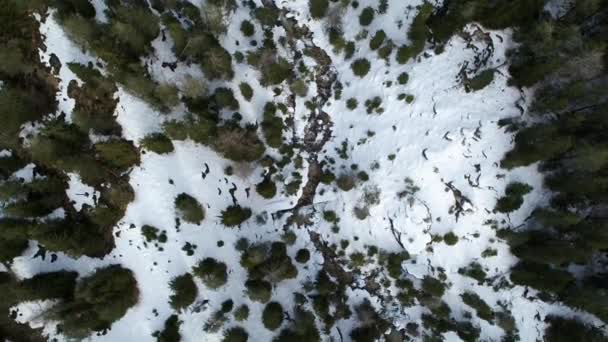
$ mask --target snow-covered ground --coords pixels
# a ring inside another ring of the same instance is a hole
[[[313,226],[294,230],[299,239],[287,249],[291,257],[303,246],[314,252],[307,268],[298,264],[298,278],[283,281],[273,289],[273,300],[279,301],[288,312],[293,305],[292,295],[304,282],[313,280],[324,259],[312,244],[306,229],[318,231],[326,241],[340,245],[340,240],[350,240],[346,255],[374,244],[392,253],[405,248],[412,257],[401,266],[416,280],[444,269],[449,287],[443,297],[456,319],[473,310],[463,303],[460,294],[471,289],[496,310],[504,302],[515,318],[522,342],[539,339],[544,316],[556,312],[575,314],[563,306],[528,299],[521,287],[495,289],[458,273],[458,269],[474,262],[480,263],[490,279],[503,277],[516,260],[488,222],[493,219],[501,226],[518,227],[548,195],[535,165],[509,171],[499,168],[499,162],[512,145],[513,135],[497,125],[499,119],[521,115],[515,103],[527,107],[518,89],[507,86],[508,73],[504,55],[512,43],[509,31],[485,31],[495,48],[486,68],[498,68],[493,82],[481,90],[467,94],[457,79],[463,63],[473,61],[477,52],[461,37],[453,37],[440,55],[427,49],[419,58],[402,65],[378,58],[365,41],[358,42],[354,58],[367,58],[371,63],[370,71],[363,79],[353,75],[349,61],[333,53],[322,23],[309,19],[308,0],[277,1],[278,6],[289,10],[298,23],[310,27],[314,43],[328,53],[343,88],[341,101],[330,99],[322,109],[329,114],[333,123],[331,140],[326,143],[318,159],[335,159],[334,174],[351,173],[352,164],[369,175],[369,179],[346,193],[333,185],[320,185],[311,211],[315,213]],[[247,272],[239,265],[240,253],[232,247],[241,236],[254,242],[279,240],[286,218],[273,219],[273,213],[294,207],[297,197],[280,194],[272,200],[261,198],[253,188],[263,179],[264,169],[258,165],[234,164],[207,147],[188,141],[175,143],[175,151],[164,156],[151,152],[143,153],[141,164],[130,173],[130,182],[137,195],[115,230],[116,248],[103,259],[82,258],[75,260],[61,254],[54,262],[33,257],[33,248],[15,260],[13,269],[23,278],[40,272],[65,269],[76,270],[83,277],[99,266],[119,263],[135,272],[140,290],[139,302],[104,335],[89,338],[93,341],[154,341],[153,332],[162,329],[165,319],[171,315],[169,280],[190,270],[201,258],[212,257],[227,263],[229,270],[228,284],[215,291],[198,282],[200,311],[188,310],[180,314],[183,341],[220,341],[222,333],[206,334],[201,327],[224,300],[231,298],[236,306],[247,304],[251,311],[248,321],[241,323],[253,341],[270,341],[274,333],[264,328],[261,321],[262,304],[250,301],[243,293]],[[69,115],[75,103],[67,97],[67,83],[76,77],[65,65],[70,62],[87,62],[93,59],[71,44],[51,15],[40,28],[46,37],[45,59],[54,52],[65,66],[61,68],[60,110]],[[116,114],[125,138],[139,142],[146,134],[161,131],[161,123],[168,118],[121,89]],[[257,72],[245,64],[235,65],[235,79],[229,83],[240,103],[240,112],[248,122],[260,122],[264,104],[274,98],[272,91],[259,85]],[[377,17],[368,28],[370,34],[382,28],[398,45],[406,42],[406,31],[422,1],[414,0],[389,1],[389,13]],[[176,227],[174,198],[184,191],[206,206],[206,219],[199,225],[184,223]],[[508,215],[492,213],[497,199],[503,195],[506,185],[516,180],[533,186],[520,209]],[[156,79],[176,82],[195,72],[183,66],[173,73],[156,65],[168,60],[166,41],[153,43],[158,52],[148,63]],[[254,216],[237,229],[222,226],[219,212],[233,203],[229,191],[235,187],[238,204],[252,208]],[[93,194],[98,190],[82,185],[77,175],[71,175],[68,193],[78,210],[85,203],[94,207]],[[362,7],[376,5],[376,0],[361,0],[359,9],[348,8],[342,15],[345,39],[353,40],[360,29],[357,18]],[[242,38],[237,25],[250,14],[248,9],[239,8],[233,15],[223,44],[230,53],[240,50],[233,42]],[[385,308],[398,327],[421,320],[422,306]],[[147,223],[166,231],[169,240],[160,249],[145,241],[140,228]],[[361,204],[366,191],[379,193],[379,203],[370,206],[369,216],[361,221],[352,211]],[[482,340],[500,340],[503,330],[474,316],[472,321],[481,327]],[[38,324],[35,313],[48,303],[20,304],[21,320]],[[378,95],[382,101],[383,114],[367,114],[363,102]],[[305,98],[296,100],[296,131],[306,122]],[[331,224],[322,219],[323,211],[334,210],[340,219],[338,235],[331,231]],[[244,80],[253,86],[255,97],[248,103],[239,95],[238,84]],[[373,296],[361,289],[349,292],[352,305],[367,297],[377,304]],[[452,231],[460,240],[453,246],[432,239]],[[354,320],[336,322],[343,332],[351,330]],[[348,98],[356,98],[360,104],[354,111],[345,107]],[[403,72],[409,73],[409,82],[400,86],[396,77]],[[397,97],[403,92],[415,96],[410,105]],[[316,86],[311,82],[307,99],[316,96]],[[197,247],[191,256],[183,248],[188,243]],[[227,177],[223,169],[232,164],[235,174]],[[484,258],[481,253],[491,248],[497,255]],[[346,160],[338,152],[347,140]],[[420,189],[399,196],[408,186]],[[448,333],[445,340],[459,340],[456,334]],[[483,48],[487,41],[473,41],[474,46]],[[465,198],[461,212],[457,215],[458,202]],[[52,324],[47,324],[47,333],[53,334]],[[180,116],[178,108],[169,117]],[[466,29],[472,32],[477,29],[473,24]],[[94,1],[99,10],[103,1]]]

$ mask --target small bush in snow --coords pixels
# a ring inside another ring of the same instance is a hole
[[[246,82],[242,82],[241,84],[240,82],[239,88],[242,95],[247,101],[250,101],[252,99],[253,95],[253,90],[251,86],[247,83]]]
[[[283,309],[279,302],[269,302],[265,307],[262,314],[262,320],[265,327],[269,330],[275,330],[280,327],[283,321]]]
[[[244,304],[240,306],[234,311],[234,319],[237,321],[244,321],[248,319],[250,310],[248,306]]]
[[[444,242],[448,245],[451,246],[455,245],[458,241],[458,236],[457,236],[452,232],[446,233],[443,237]]]
[[[367,7],[362,10],[362,11],[359,17],[359,22],[362,26],[366,26],[370,25],[374,18],[375,13],[373,8],[371,7]]]
[[[141,144],[143,147],[153,152],[160,154],[164,154],[169,153],[174,151],[174,146],[172,142],[168,137],[161,133],[153,133],[148,135],[142,139]]]
[[[267,199],[273,198],[276,194],[277,189],[275,183],[269,178],[271,177],[266,177],[264,180],[256,185],[256,191],[263,197]]]
[[[174,310],[180,310],[185,308],[192,304],[196,298],[198,294],[198,289],[190,273],[187,273],[176,277],[170,282],[170,286],[173,292],[173,293],[170,297],[170,304]]]
[[[370,68],[370,63],[367,59],[361,58],[356,60],[351,64],[351,68],[353,72],[356,76],[363,77],[369,72]]]
[[[247,20],[243,20],[241,24],[240,29],[244,36],[249,37],[253,36],[255,32],[255,28],[253,24],[249,21]]]
[[[198,224],[205,218],[205,212],[203,208],[199,202],[193,197],[185,193],[181,193],[176,197],[175,202],[175,206],[179,216],[181,218],[187,222]]]
[[[342,175],[338,177],[336,183],[339,188],[344,191],[348,191],[352,190],[355,186],[355,177],[351,175],[347,174],[342,174]]]
[[[251,300],[256,301],[263,303],[267,302],[270,300],[272,292],[272,287],[270,283],[266,281],[262,280],[247,280],[245,284],[246,290],[247,295]]]
[[[445,286],[441,281],[430,276],[425,276],[422,283],[422,288],[426,293],[435,297],[440,297],[444,294],[445,290]]]
[[[237,326],[229,329],[225,332],[223,337],[222,342],[247,342],[249,337],[248,333],[247,332],[244,328],[240,327]]]
[[[327,11],[328,7],[328,0],[309,0],[309,9],[312,17],[316,19],[319,19],[324,17]]]
[[[228,278],[227,271],[227,267],[225,263],[216,260],[212,258],[206,258],[199,262],[197,266],[195,266],[193,270],[194,274],[202,280],[205,285],[212,289],[216,289],[220,287],[226,283]]]
[[[295,259],[298,263],[306,263],[309,261],[310,257],[310,253],[308,250],[308,249],[303,248],[299,250],[298,250],[296,254]]]
[[[221,214],[221,218],[222,222],[225,226],[232,227],[238,226],[251,217],[252,214],[251,209],[242,207],[237,205],[232,205],[223,210]]]
[[[496,204],[495,210],[502,213],[508,213],[516,210],[520,208],[523,203],[523,196],[529,193],[533,188],[527,184],[518,182],[512,182],[507,185],[505,192],[505,196],[499,199]]]

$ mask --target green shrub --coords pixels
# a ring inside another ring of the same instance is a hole
[[[374,35],[370,41],[370,49],[373,50],[377,50],[382,44],[386,38],[386,33],[382,30],[378,30]]]
[[[269,302],[265,307],[262,314],[262,320],[264,325],[266,329],[273,331],[279,328],[283,321],[283,309],[280,303],[276,302]]]
[[[163,330],[155,332],[152,336],[156,337],[157,342],[181,342],[181,336],[179,332],[179,328],[182,322],[179,319],[177,315],[173,314],[165,321]]]
[[[575,282],[575,278],[569,272],[553,268],[549,265],[530,262],[519,262],[511,271],[510,278],[514,284],[525,286],[530,286],[541,291],[553,293],[557,294],[560,293]]]
[[[247,305],[243,304],[236,309],[234,313],[234,317],[236,321],[244,321],[248,319],[250,310],[249,311],[249,307]]]
[[[320,19],[324,17],[327,11],[329,5],[328,0],[309,0],[309,8],[312,18],[316,19]]]
[[[303,79],[299,79],[290,84],[290,88],[293,93],[300,97],[305,97],[308,93],[308,87]]]
[[[352,190],[355,186],[355,179],[352,175],[344,174],[339,176],[336,182],[337,186],[342,190],[344,191],[348,191]]]
[[[607,339],[600,329],[588,325],[576,319],[571,319],[550,315],[545,318],[545,322],[547,323],[544,333],[544,341],[551,342],[583,341],[596,342],[605,342]]]
[[[358,105],[358,101],[354,98],[349,98],[346,103],[347,108],[351,110],[352,110],[356,109]]]
[[[476,280],[477,280],[480,285],[486,280],[486,273],[483,269],[483,268],[480,264],[476,262],[473,262],[470,264],[465,268],[459,268],[458,273],[467,276]]]
[[[488,69],[483,71],[474,77],[466,80],[464,84],[466,92],[482,90],[484,88],[492,82],[494,78],[495,70],[493,69]]]
[[[198,224],[205,218],[205,212],[203,208],[199,202],[193,197],[185,193],[181,193],[176,197],[175,202],[175,206],[179,217],[186,221],[191,223]]]
[[[433,11],[433,6],[429,3],[425,2],[421,7],[416,15],[408,32],[408,37],[412,45],[400,47],[397,52],[397,62],[400,64],[405,64],[410,58],[414,58],[424,50],[425,45],[429,31],[426,23]]]
[[[109,166],[119,171],[123,171],[135,165],[139,165],[140,159],[139,151],[133,145],[130,141],[122,140],[113,140],[106,142],[101,142],[94,145],[97,158]]]
[[[198,294],[198,289],[190,272],[182,275],[178,276],[171,280],[170,285],[173,293],[170,297],[170,303],[173,309],[178,311],[183,309],[187,307],[193,303],[196,298]]]
[[[443,237],[444,242],[448,245],[451,246],[455,245],[458,241],[458,236],[457,236],[452,232],[446,233]]]
[[[278,9],[266,6],[262,7],[257,7],[254,11],[254,16],[263,26],[272,27],[274,26],[278,19]]]
[[[251,209],[242,207],[238,205],[231,205],[221,212],[221,219],[223,224],[228,227],[233,227],[238,226],[251,217],[252,213]]]
[[[355,75],[362,78],[362,77],[366,76],[370,69],[370,64],[368,60],[363,58],[361,58],[356,60],[351,64],[351,68],[352,70]]]
[[[435,297],[442,297],[445,291],[445,286],[441,281],[430,276],[425,276],[422,283],[422,289],[427,293]]]
[[[370,25],[374,18],[375,13],[373,8],[371,7],[367,7],[362,10],[360,15],[359,17],[359,21],[360,25],[365,26],[366,26]]]
[[[239,88],[242,95],[247,101],[250,101],[252,99],[253,95],[253,90],[251,86],[247,83],[246,82],[242,82],[241,84],[240,82]]]
[[[269,301],[271,297],[272,293],[272,287],[270,283],[266,281],[262,280],[250,280],[252,279],[246,281],[245,285],[246,289],[246,293],[251,300],[260,302],[265,303]]]
[[[158,240],[158,235],[159,229],[156,228],[152,226],[146,225],[144,225],[141,230],[142,234],[148,243],[149,242],[150,242]]]
[[[398,77],[398,82],[400,85],[404,85],[408,82],[409,78],[409,74],[406,72],[402,72]]]
[[[113,322],[123,317],[129,308],[137,304],[139,293],[137,283],[131,271],[118,265],[114,265],[96,270],[93,274],[81,279],[77,285],[72,299],[60,304],[52,310],[52,316],[60,320],[63,333],[70,337],[78,338],[86,337],[92,331],[102,331],[110,328]]]
[[[264,119],[262,123],[262,128],[267,144],[272,147],[276,148],[280,148],[283,142],[283,138],[282,136],[285,125],[283,120],[278,116],[274,114],[274,111],[271,112],[265,109],[264,115]]]
[[[233,327],[225,332],[224,335],[222,342],[247,342],[249,337],[248,333],[247,332],[244,328],[240,327]]]
[[[247,20],[243,20],[241,23],[240,29],[244,36],[249,37],[253,36],[255,32],[255,28],[253,24],[249,21]]]
[[[476,294],[472,292],[466,292],[460,295],[464,303],[471,307],[475,309],[479,318],[483,319],[489,322],[492,322],[494,318],[494,313],[487,303]]]
[[[276,61],[268,64],[261,66],[262,78],[260,82],[262,85],[267,86],[278,85],[291,76],[292,72],[292,65],[288,61],[281,57],[278,57]]]
[[[505,192],[505,196],[499,199],[497,202],[494,210],[503,213],[508,213],[516,210],[520,208],[523,203],[523,196],[530,192],[534,188],[524,183],[516,182],[512,182],[507,185]]]
[[[239,110],[239,103],[234,97],[233,91],[229,88],[220,87],[215,89],[213,96],[215,103],[220,109],[227,108],[231,110]]]
[[[42,273],[37,274],[32,277],[21,280],[17,285],[9,289],[6,295],[10,295],[10,299],[15,303],[29,301],[51,299],[59,299],[70,300],[74,294],[76,286],[76,280],[78,276],[77,272],[60,271],[56,272]]]
[[[291,321],[289,326],[283,329],[273,340],[273,342],[288,342],[293,341],[320,342],[321,338],[317,327],[315,323],[315,318],[314,314],[301,308],[295,308],[292,316],[294,321]]]
[[[400,279],[402,272],[402,265],[404,261],[409,259],[410,257],[409,253],[406,251],[399,253],[389,253],[387,256],[386,268],[390,276],[395,279]]]
[[[296,254],[295,259],[296,261],[303,264],[308,262],[310,258],[310,253],[308,250],[308,249],[303,248],[299,250],[298,250]]]
[[[206,258],[201,261],[194,267],[193,272],[196,276],[200,278],[206,286],[212,289],[216,289],[224,285],[227,281],[228,276],[227,273],[227,267],[225,263],[216,260],[212,258]]]
[[[141,142],[141,145],[145,148],[153,152],[160,154],[165,154],[170,153],[174,151],[174,146],[171,140],[165,135],[161,133],[153,133],[144,137]]]
[[[225,157],[231,160],[240,162],[241,161],[251,162],[261,158],[265,150],[265,146],[259,139],[254,129],[245,129],[238,127],[218,127],[217,139],[213,143],[213,147]]]
[[[256,185],[256,191],[263,197],[267,199],[271,199],[272,198],[276,195],[277,189],[275,183],[269,178],[271,177],[265,177],[264,180]]]

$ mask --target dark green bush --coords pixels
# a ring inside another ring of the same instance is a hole
[[[320,19],[324,17],[327,11],[329,5],[328,0],[309,0],[309,8],[312,18],[316,19]]]
[[[249,21],[247,20],[243,20],[241,23],[240,29],[244,36],[249,37],[253,36],[255,32],[255,28],[253,24]]]
[[[265,105],[264,110],[264,119],[262,123],[262,128],[267,144],[272,147],[277,148],[281,147],[283,142],[282,135],[285,125],[283,120],[276,113],[276,107],[270,102]]]
[[[242,207],[237,205],[231,205],[221,212],[221,219],[223,224],[228,227],[233,227],[238,226],[251,217],[252,213],[251,209]]]
[[[280,303],[276,302],[271,302],[265,305],[262,315],[262,320],[264,325],[266,329],[274,331],[280,327],[283,321],[283,315],[284,317],[283,309]]]
[[[544,333],[544,340],[548,342],[560,342],[579,341],[600,342],[604,342],[608,340],[602,332],[597,328],[585,324],[575,319],[571,319],[550,315],[545,318],[545,322],[547,323]]]
[[[373,8],[371,7],[367,7],[362,10],[360,15],[359,17],[359,21],[360,25],[365,26],[366,26],[370,25],[374,18],[375,12]]]
[[[181,342],[181,336],[179,332],[179,328],[182,322],[179,319],[178,315],[173,314],[166,320],[164,324],[164,328],[162,331],[158,331],[153,334],[156,338],[157,342]]]
[[[248,319],[250,310],[249,311],[249,307],[246,305],[244,304],[240,306],[234,311],[234,319],[237,321],[243,321]]]
[[[227,281],[228,276],[227,273],[227,267],[225,263],[216,260],[212,258],[205,258],[204,260],[200,261],[197,265],[193,270],[194,274],[200,278],[205,285],[212,289],[216,289],[224,285]]]
[[[306,263],[309,261],[310,257],[310,252],[308,251],[309,250],[304,248],[299,250],[298,250],[295,257],[295,260],[300,263]]]
[[[448,245],[451,246],[455,245],[458,241],[458,236],[457,236],[452,232],[446,233],[443,237],[444,242]]]
[[[407,83],[409,79],[409,74],[406,72],[402,72],[398,77],[398,83],[401,85],[403,85]]]
[[[179,216],[184,220],[191,223],[198,224],[205,218],[205,213],[204,209],[198,201],[193,197],[185,193],[181,193],[176,197],[175,202],[175,206]]]
[[[347,174],[344,174],[339,176],[336,182],[337,186],[342,190],[344,191],[348,191],[352,190],[355,186],[355,179],[356,178],[351,175]]]
[[[170,303],[173,309],[178,311],[183,309],[187,307],[193,303],[196,298],[198,294],[198,289],[190,273],[186,273],[171,280],[170,286],[173,292],[173,293],[170,297]]]
[[[487,303],[476,294],[472,292],[466,292],[460,295],[464,303],[476,310],[478,317],[487,321],[492,322],[494,318],[494,313]]]
[[[222,342],[247,342],[249,337],[248,333],[247,332],[244,328],[240,327],[235,327],[228,329],[224,334],[224,336]]]
[[[538,290],[557,294],[560,293],[575,282],[574,277],[568,272],[557,269],[545,264],[541,264],[530,262],[520,262],[511,270],[510,279],[515,284],[523,286],[530,286]]]
[[[480,285],[486,280],[487,275],[483,268],[480,264],[476,262],[472,262],[472,263],[467,266],[468,267],[460,268],[458,269],[458,273],[463,275],[474,279],[477,280]]]
[[[356,109],[358,105],[358,101],[354,98],[349,98],[346,103],[347,108],[351,110],[352,110]]]
[[[239,88],[243,97],[248,101],[249,101],[252,99],[253,95],[253,90],[251,86],[247,83],[246,82],[242,82],[241,84],[240,82]]]
[[[534,188],[524,183],[516,182],[512,182],[507,185],[505,192],[505,196],[499,199],[496,204],[495,210],[502,213],[508,213],[516,210],[520,208],[523,203],[523,196],[530,192]]]
[[[400,64],[405,64],[410,58],[414,58],[424,50],[425,44],[430,31],[426,25],[426,22],[433,12],[433,7],[430,3],[426,2],[420,8],[408,32],[408,37],[411,42],[409,46],[404,45],[397,50],[397,62]]]
[[[467,92],[480,90],[484,88],[492,82],[494,78],[495,70],[493,69],[488,69],[483,71],[474,77],[465,81],[464,85]]]
[[[144,137],[141,142],[141,145],[145,148],[153,152],[160,154],[165,154],[170,153],[174,151],[174,147],[172,141],[165,135],[161,133],[153,133]]]
[[[422,283],[422,289],[427,293],[435,297],[442,297],[445,291],[445,286],[441,281],[430,276],[425,276]]]
[[[251,162],[261,158],[265,150],[264,144],[259,139],[254,129],[250,128],[244,129],[240,127],[220,127],[218,130],[217,137],[213,144],[214,149],[221,153],[224,157],[234,161],[244,161]]]
[[[262,280],[247,280],[245,284],[246,290],[247,295],[251,300],[260,302],[265,303],[269,301],[271,297],[272,291],[272,287],[270,283],[266,281]]]
[[[382,30],[378,30],[374,35],[370,41],[370,45],[369,45],[371,50],[377,50],[382,45],[386,38],[386,33]]]
[[[368,60],[363,58],[361,58],[356,60],[351,64],[351,68],[352,70],[355,75],[362,78],[362,77],[366,76],[370,69],[370,64]]]
[[[267,199],[269,199],[273,198],[276,194],[277,189],[275,183],[269,178],[271,177],[265,177],[264,180],[256,185],[256,191],[263,197]]]
[[[107,142],[101,142],[94,145],[96,155],[102,162],[110,167],[119,171],[123,171],[140,163],[140,153],[130,141],[122,140],[112,140]]]
[[[137,303],[139,295],[137,284],[132,272],[117,265],[113,265],[96,270],[93,274],[81,279],[77,285],[72,299],[62,303],[52,309],[52,316],[60,320],[63,333],[71,337],[85,337],[93,331],[101,331],[110,328],[113,322],[123,317],[129,308]]]

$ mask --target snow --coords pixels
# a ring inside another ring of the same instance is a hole
[[[496,125],[499,119],[520,115],[515,103],[527,104],[521,91],[507,85],[506,52],[511,45],[510,31],[487,31],[495,49],[488,66],[499,70],[489,87],[467,94],[456,78],[464,62],[473,60],[475,53],[460,36],[452,38],[441,55],[430,51],[403,66],[379,59],[364,40],[359,43],[354,58],[365,57],[371,61],[370,73],[361,79],[353,75],[348,61],[333,53],[321,22],[309,20],[308,0],[277,1],[278,6],[288,9],[297,21],[310,27],[314,43],[329,53],[343,87],[342,101],[330,100],[323,109],[333,120],[332,136],[319,158],[333,158],[335,173],[349,172],[352,163],[369,174],[370,180],[347,193],[321,184],[313,206],[307,210],[315,214],[313,228],[327,241],[339,245],[342,238],[350,240],[346,255],[374,244],[390,252],[402,251],[401,244],[412,256],[402,267],[417,280],[444,268],[450,286],[443,298],[459,318],[469,309],[459,297],[466,290],[474,291],[496,310],[500,301],[506,303],[516,320],[522,342],[538,340],[543,318],[552,312],[581,315],[559,304],[547,304],[525,295],[522,287],[503,288],[497,291],[457,272],[474,261],[480,263],[490,278],[504,276],[504,272],[517,261],[504,241],[499,240],[487,219],[517,227],[524,222],[536,205],[549,199],[536,165],[507,171],[498,167],[502,157],[512,146],[513,135]],[[210,290],[197,280],[199,295],[196,302],[209,301],[199,313],[190,309],[180,314],[183,341],[220,341],[221,334],[206,334],[201,330],[204,323],[225,299],[232,298],[235,308],[244,303],[250,307],[250,318],[242,324],[254,341],[269,341],[274,334],[261,325],[262,304],[250,301],[243,293],[247,272],[239,265],[240,253],[232,247],[240,236],[255,242],[279,240],[286,217],[278,218],[272,214],[292,208],[298,196],[280,195],[269,201],[259,196],[254,189],[266,171],[260,166],[244,166],[225,159],[209,148],[187,141],[174,143],[176,151],[165,155],[146,152],[129,177],[136,196],[114,231],[117,247],[103,259],[80,258],[76,260],[59,253],[56,262],[32,258],[34,247],[15,260],[13,270],[22,278],[44,271],[71,269],[83,276],[104,265],[119,263],[133,271],[140,287],[140,301],[103,336],[91,336],[90,341],[153,341],[152,332],[162,329],[165,320],[173,313],[168,303],[170,279],[189,271],[201,259],[213,256],[229,266],[229,282],[217,291]],[[161,123],[168,118],[181,115],[179,107],[165,117],[140,100],[119,88],[116,116],[125,137],[138,143],[146,134],[161,131]],[[76,77],[65,64],[72,61],[83,63],[94,60],[72,44],[51,15],[41,27],[48,49],[43,58],[55,53],[63,64],[60,73],[60,111],[70,114],[75,102],[67,97],[67,83]],[[278,97],[258,83],[259,73],[246,64],[235,65],[236,79],[229,84],[240,104],[240,112],[246,122],[261,122],[264,103],[271,100],[284,101],[284,94]],[[298,263],[298,278],[281,282],[272,293],[288,312],[293,305],[292,293],[301,289],[302,283],[314,278],[324,259],[314,248],[305,229],[296,229],[297,242],[287,249],[292,258],[298,249],[308,247],[313,253],[306,269]],[[390,1],[388,14],[377,17],[367,31],[383,30],[398,45],[408,42],[405,33],[422,1]],[[200,70],[180,64],[174,73],[160,65],[172,61],[170,39],[153,41],[155,56],[145,61],[156,81],[181,83],[187,75],[201,77]],[[206,218],[200,226],[184,222],[177,228],[173,198],[182,192],[194,196],[206,209]],[[533,186],[520,209],[508,215],[492,213],[497,199],[501,197],[508,182],[521,181]],[[234,230],[221,225],[219,215],[232,201],[229,190],[236,186],[236,201],[267,220],[253,218]],[[85,204],[94,206],[93,189],[83,184],[77,175],[70,174],[68,194],[77,211]],[[237,26],[249,13],[240,7],[233,16],[223,42],[230,53],[247,49]],[[354,20],[344,20],[345,39],[353,40],[359,31],[358,12],[375,1],[361,0],[358,10],[349,7],[340,16]],[[353,214],[369,185],[379,189],[379,203],[370,207],[370,216],[362,221]],[[144,224],[166,230],[168,238],[161,251],[145,241],[140,230]],[[317,93],[316,85],[311,83],[308,97],[296,99],[296,136],[301,137],[309,114],[303,103]],[[419,321],[425,309],[417,306],[397,309],[396,326]],[[501,340],[502,330],[474,316],[473,322],[481,327],[481,340]],[[20,304],[21,320],[35,326],[43,324],[34,318],[40,303]],[[331,224],[320,218],[325,210],[334,210],[340,216],[340,234],[331,234]],[[365,111],[364,100],[379,95],[385,113],[368,115]],[[351,305],[367,297],[380,309],[380,305],[366,290],[348,290]],[[442,236],[451,231],[460,238],[455,246],[432,242],[433,236]],[[255,89],[252,102],[245,102],[238,89],[239,82],[247,82]],[[459,217],[454,214],[455,196],[451,186],[468,199]],[[357,98],[360,106],[352,112],[345,107],[346,98]],[[344,140],[350,142],[346,161],[337,152]],[[354,319],[336,322],[343,331],[349,331],[355,323]],[[397,99],[400,92],[416,96],[411,105]],[[395,80],[401,72],[409,73],[409,82],[402,86]],[[191,257],[181,249],[187,242],[197,246]],[[94,1],[100,22],[106,20],[101,10],[103,1]],[[489,247],[497,250],[497,255],[485,258],[480,254]],[[31,169],[24,169],[14,176],[31,179]],[[419,187],[401,199],[398,194],[412,185]],[[223,174],[229,164],[237,170],[231,177]],[[445,333],[446,341],[458,341],[456,333]],[[287,177],[297,169],[290,164],[283,172]],[[598,323],[594,317],[582,315],[587,321]],[[256,39],[261,40],[261,30],[256,26]],[[304,63],[312,65],[312,60],[305,56]],[[55,337],[47,322],[47,333]],[[389,88],[384,85],[387,80],[394,84]],[[303,185],[308,181],[303,171]],[[220,85],[212,82],[211,89]]]
[[[98,190],[97,192],[94,188],[83,183],[79,175],[74,173],[69,173],[69,179],[68,183],[69,187],[66,192],[72,203],[74,208],[79,212],[85,204],[91,207],[96,207],[96,198],[99,198],[100,194]]]

